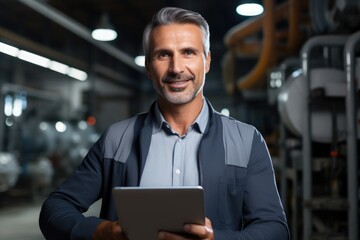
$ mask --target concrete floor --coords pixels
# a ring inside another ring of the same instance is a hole
[[[10,199],[0,204],[0,240],[43,240],[45,239],[42,235],[39,228],[38,221],[39,214],[41,206],[43,199],[38,200],[34,201],[28,201],[15,199],[12,201]],[[97,216],[99,211],[100,202],[96,202],[84,215],[88,215]]]
[[[40,240],[45,239],[42,235],[38,226],[38,218],[41,204],[37,203],[25,204],[21,203],[16,206],[8,206],[10,207],[2,206],[0,209],[0,240]]]

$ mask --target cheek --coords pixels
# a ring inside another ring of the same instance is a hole
[[[159,70],[157,66],[156,65],[152,65],[148,68],[147,73],[147,77],[153,81],[155,81],[158,77],[159,73],[158,72]]]
[[[158,72],[152,72],[151,74],[151,78],[150,78],[154,87],[158,89],[159,88],[161,88],[162,84],[161,78],[162,80],[161,74],[160,76]]]
[[[154,64],[152,68],[152,72],[151,70],[152,76],[154,78],[159,78],[164,75],[165,72],[166,74],[167,69],[165,65],[163,64]]]
[[[206,69],[206,65],[204,64],[207,64],[203,61],[191,61],[187,63],[187,68],[194,73],[202,74]]]

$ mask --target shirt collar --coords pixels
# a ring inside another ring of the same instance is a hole
[[[154,108],[154,113],[153,130],[153,134],[160,131],[164,123],[167,124],[164,118],[161,113],[157,101]]]
[[[209,107],[207,103],[204,98],[203,102],[203,106],[202,109],[200,113],[192,125],[197,130],[202,133],[204,133],[207,123],[209,119]],[[163,125],[168,126],[170,125],[166,122],[166,121],[161,113],[157,101],[154,108],[154,113],[153,130],[153,134],[160,131],[161,130]]]

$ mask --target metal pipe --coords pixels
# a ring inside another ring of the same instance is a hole
[[[2,94],[1,93],[0,102],[0,121],[0,152],[4,152],[5,150],[4,146],[5,132],[5,125],[6,117],[4,113],[4,109],[5,103],[4,95]]]
[[[350,36],[345,46],[345,65],[347,85],[346,105],[347,123],[347,178],[348,184],[347,188],[348,194],[348,202],[349,206],[348,221],[349,240],[358,240],[358,183],[357,146],[357,98],[356,94],[357,88],[355,73],[355,58],[354,56],[355,48],[360,40],[360,32],[357,32]]]
[[[109,44],[95,40],[91,36],[90,30],[84,26],[52,7],[44,3],[38,1],[32,0],[18,0],[20,2],[46,17],[55,22],[87,41],[101,49],[110,55],[131,67],[136,70],[140,72],[144,72],[144,69],[139,66],[135,64],[133,58],[125,53]]]
[[[305,110],[303,114],[304,118],[304,125],[302,142],[303,154],[303,202],[304,206],[303,217],[303,239],[306,240],[311,239],[312,217],[310,206],[305,206],[311,202],[312,194],[312,164],[311,166],[312,155],[311,132],[312,134],[311,115],[311,110],[310,106],[311,102],[310,97],[311,84],[310,73],[310,62],[309,62],[311,50],[315,47],[320,46],[338,46],[345,45],[348,36],[334,36],[328,35],[326,36],[317,36],[310,39],[306,42],[302,48],[300,53],[302,64],[303,75],[305,82],[305,92],[306,98]]]
[[[281,197],[285,211],[288,212],[291,207],[292,215],[292,227],[291,225],[292,239],[297,240],[298,236],[297,235],[297,199],[297,171],[298,169],[296,164],[298,159],[292,159],[291,163],[287,161],[291,160],[290,154],[290,150],[286,140],[288,136],[286,128],[284,122],[280,120],[280,135],[279,139],[280,145],[280,149],[279,153],[280,159],[280,166],[281,172],[280,179],[281,193]],[[282,85],[284,85],[287,78],[288,77],[287,72],[291,67],[300,67],[300,58],[288,58],[281,63],[280,66]],[[292,188],[293,186],[291,205],[293,206],[287,206],[288,191],[287,176],[287,163],[291,164],[293,169]]]
[[[281,196],[283,203],[284,209],[287,210],[286,199],[287,199],[288,191],[287,192],[286,169],[287,168],[286,164],[289,157],[289,152],[288,148],[286,144],[287,133],[286,128],[283,121],[280,121],[280,135],[279,140],[281,148],[279,153],[280,157],[280,165],[281,173],[280,180],[281,192]],[[300,60],[297,58],[289,58],[285,60],[280,64],[280,70],[281,74],[282,86],[285,82],[287,77],[286,73],[289,68],[292,67],[296,66],[300,66]]]

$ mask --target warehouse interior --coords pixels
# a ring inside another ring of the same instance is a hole
[[[278,187],[287,216],[292,239],[297,240],[359,240],[359,131],[360,41],[360,0],[196,0],[101,0],[78,0],[74,1],[52,0],[0,0],[0,233],[0,239],[43,239],[37,224],[40,205],[49,192],[73,172],[92,145],[110,124],[147,110],[155,98],[155,93],[142,65],[135,62],[135,58],[143,54],[141,45],[143,29],[156,11],[165,6],[181,7],[199,12],[208,21],[210,28],[211,69],[206,78],[204,94],[218,111],[255,126],[263,134],[272,157]],[[90,32],[106,20],[118,34],[113,41],[100,41],[93,38]],[[239,3],[251,3],[262,4],[264,12],[257,16],[241,16],[235,11]],[[87,214],[97,214],[98,203]],[[36,58],[41,62],[34,63],[25,56]]]

